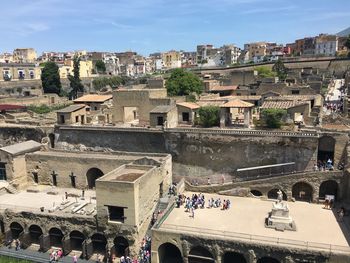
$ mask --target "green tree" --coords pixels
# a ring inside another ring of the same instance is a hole
[[[80,59],[78,56],[74,56],[73,61],[73,76],[69,75],[68,78],[70,82],[71,92],[70,91],[70,96],[72,99],[76,99],[77,97],[78,92],[82,92],[84,91],[84,87],[82,83],[81,84],[80,73]]]
[[[59,95],[61,92],[62,88],[60,80],[59,69],[55,62],[46,62],[42,71],[41,78],[44,93],[55,93]]]
[[[201,125],[205,127],[209,127],[218,126],[220,125],[220,108],[217,106],[204,106],[199,108],[199,120]]]
[[[174,70],[173,70],[169,78],[166,83],[167,92],[169,96],[179,96],[188,95],[194,92],[200,95],[203,91],[203,84],[199,77],[190,72],[186,71],[183,69],[176,69]]]
[[[280,128],[282,124],[282,119],[286,114],[287,113],[286,110],[280,109],[264,109],[263,111],[262,109],[261,115],[266,124],[267,127],[270,128]]]
[[[97,60],[95,64],[95,66],[97,73],[101,73],[105,74],[106,72],[106,67],[105,63],[101,60]]]
[[[93,86],[95,90],[100,90],[108,86],[112,87],[113,88],[122,84],[124,84],[124,80],[120,77],[118,76],[114,76],[112,77],[103,77],[95,78],[92,82]]]
[[[278,59],[273,66],[272,71],[276,73],[280,80],[285,80],[287,76],[287,69],[281,59]]]
[[[258,76],[264,78],[272,77],[276,77],[276,73],[272,71],[269,67],[265,66],[260,66],[255,68],[255,69],[258,73]]]
[[[346,46],[349,51],[348,54],[349,59],[350,57],[350,35],[348,35],[347,39],[344,45],[345,45],[345,48]]]

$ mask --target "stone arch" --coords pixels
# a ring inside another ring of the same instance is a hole
[[[87,172],[86,174],[88,187],[89,189],[93,189],[96,185],[96,180],[104,175],[104,174],[100,169],[96,168],[90,168]]]
[[[257,261],[257,263],[280,263],[280,261],[272,257],[261,257],[263,258],[259,258]]]
[[[86,238],[84,234],[82,232],[75,230],[73,230],[69,235],[70,241],[70,245],[72,250],[82,251],[83,247],[83,243]]]
[[[257,197],[263,196],[262,192],[258,190],[254,189],[249,192],[254,196]]]
[[[309,183],[303,182],[298,182],[294,184],[292,188],[292,197],[299,201],[304,201],[311,202],[313,199],[313,188]]]
[[[277,192],[280,190],[281,190],[281,191],[283,195],[283,200],[287,201],[285,200],[287,200],[287,195],[284,191],[278,188],[273,188],[275,189],[272,189],[267,193],[268,199],[277,199],[278,195]]]
[[[319,188],[319,199],[324,199],[325,197],[325,195],[334,195],[336,201],[337,197],[338,187],[338,183],[334,180],[328,180],[322,182]]]
[[[214,263],[215,261],[213,254],[207,249],[201,246],[194,246],[190,251],[188,257],[188,263]]]
[[[222,263],[233,263],[231,262],[238,263],[247,263],[247,262],[243,254],[236,252],[227,252],[223,255],[222,259]]]
[[[170,243],[163,243],[163,244],[159,246],[158,251],[159,263],[183,263],[183,260],[180,249],[176,246]]]
[[[63,245],[62,240],[64,236],[61,230],[55,227],[54,227],[49,230],[50,246],[59,247],[63,248],[62,247]]]
[[[55,134],[54,133],[50,133],[48,137],[49,137],[50,145],[51,148],[55,148]]]
[[[12,239],[18,239],[20,235],[23,231],[24,229],[21,224],[20,224],[17,222],[12,222],[10,225],[10,229],[12,237]]]
[[[106,235],[104,235],[100,233],[95,233],[95,234],[91,236],[92,245],[93,251],[93,253],[97,253],[104,254],[106,253],[107,240],[105,236]]]
[[[326,135],[327,136],[322,136],[318,141],[318,161],[325,161],[325,162],[329,159],[331,159],[334,164],[334,157],[335,145],[336,141],[333,137]]]
[[[129,243],[127,239],[121,236],[116,236],[113,242],[114,244],[115,252],[118,258],[119,257],[124,256],[128,256],[129,254]]]
[[[28,230],[29,230],[29,235],[30,243],[33,244],[40,244],[40,237],[43,233],[42,228],[39,226],[34,224],[30,226]]]

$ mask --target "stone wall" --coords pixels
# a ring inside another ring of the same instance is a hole
[[[260,258],[267,257],[277,260],[270,262],[293,263],[299,262],[320,263],[326,263],[349,262],[349,256],[339,253],[330,253],[327,251],[322,252],[310,249],[306,250],[305,247],[300,246],[299,248],[285,246],[262,243],[258,241],[252,241],[234,238],[230,238],[228,233],[220,235],[219,233],[207,235],[204,233],[198,233],[198,235],[193,235],[184,233],[159,230],[154,229],[152,232],[152,263],[162,263],[167,262],[159,260],[159,253],[172,253],[166,250],[162,251],[161,244],[170,244],[175,246],[181,255],[184,263],[188,262],[190,250],[195,247],[200,247],[208,251],[211,255],[215,263],[224,263],[224,255],[228,252],[234,252],[243,256],[243,257],[247,263],[256,263]],[[212,236],[216,234],[216,238]]]
[[[201,129],[167,129],[163,132],[159,130],[143,129],[93,128],[60,127],[57,131],[59,135],[59,142],[66,142],[72,144],[83,144],[90,147],[105,147],[115,150],[141,152],[167,152],[173,156],[173,175],[178,176],[206,176],[216,174],[222,174],[233,175],[236,169],[257,166],[291,162],[295,162],[292,171],[299,171],[312,168],[317,159],[318,138],[323,135],[312,132],[299,133],[289,132],[255,131]],[[335,154],[335,165],[339,163],[343,155],[348,139],[347,134],[329,134],[336,139]]]
[[[6,126],[4,127],[0,127],[0,147],[11,145],[19,142],[23,142],[29,140],[33,140],[39,142],[51,132],[53,131],[53,128],[49,127],[44,127],[22,126]]]

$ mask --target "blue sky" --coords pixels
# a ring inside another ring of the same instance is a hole
[[[0,52],[11,51],[17,47],[34,47],[38,52],[47,51],[64,51],[85,49],[91,51],[120,51],[133,50],[145,55],[153,52],[164,51],[172,49],[194,51],[197,44],[213,44],[217,46],[232,43],[242,47],[244,43],[256,41],[272,41],[280,43],[287,43],[305,36],[312,36],[322,32],[327,33],[336,33],[350,26],[350,0],[200,0],[10,0],[1,3],[0,27],[1,32],[0,43]]]

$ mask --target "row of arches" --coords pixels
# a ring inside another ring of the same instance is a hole
[[[165,243],[158,247],[158,253],[159,263],[184,263],[183,258],[181,252],[178,247],[170,243]],[[199,246],[195,246],[189,251],[188,258],[188,263],[215,263],[215,259],[213,254],[207,249],[203,247]],[[248,263],[243,253],[235,252],[231,252],[231,251],[223,254],[221,262],[224,263]],[[262,257],[257,260],[257,263],[279,263],[280,261],[274,258],[270,257]]]
[[[314,191],[313,187],[309,183],[303,182],[298,182],[292,186],[292,197],[299,201],[307,201],[309,202],[313,200]],[[318,198],[324,200],[326,195],[333,195],[337,200],[338,190],[338,183],[333,180],[328,180],[321,183],[319,189],[319,193]],[[270,199],[277,199],[278,195],[277,193],[279,189],[275,188],[267,191],[267,197]],[[264,195],[261,191],[254,189],[250,193],[258,197]],[[283,201],[288,199],[286,192],[281,189],[283,196]]]
[[[108,249],[107,247],[108,241],[105,235],[101,233],[96,233],[88,237],[81,232],[76,230],[71,231],[66,237],[63,232],[58,228],[54,227],[49,230],[47,234],[45,234],[40,226],[34,224],[29,226],[28,231],[25,231],[22,225],[17,222],[12,222],[9,227],[9,230],[7,234],[9,240],[20,239],[25,246],[27,247],[33,244],[39,245],[41,251],[46,251],[52,247],[62,248],[65,255],[69,254],[72,250],[77,251],[81,251],[85,255],[84,257],[88,258],[95,254],[99,254],[106,255]],[[113,241],[113,254],[120,256],[124,256],[128,254],[129,248],[129,244],[128,240],[121,236],[116,236]]]

